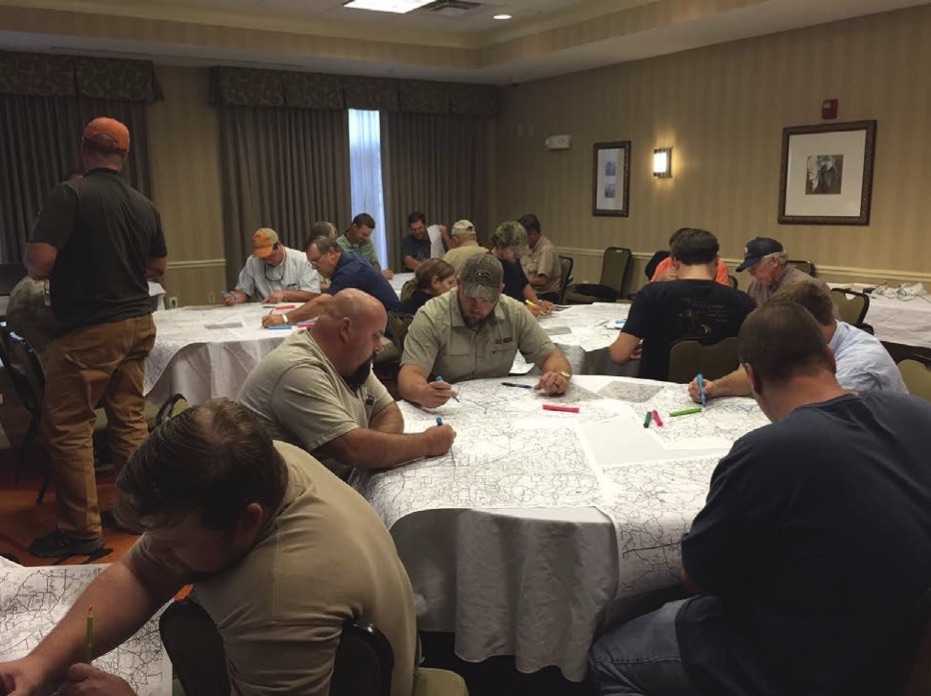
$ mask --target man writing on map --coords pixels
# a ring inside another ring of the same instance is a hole
[[[87,607],[93,606],[92,658],[101,656],[131,637],[157,610],[187,584],[194,583],[196,599],[214,621],[223,639],[232,693],[248,696],[275,694],[327,695],[343,622],[352,616],[375,624],[387,637],[395,655],[391,696],[410,696],[413,687],[417,633],[412,588],[386,526],[365,500],[303,450],[271,439],[259,420],[239,404],[221,398],[184,411],[158,428],[130,459],[118,478],[117,518],[146,529],[130,552],[100,574],[86,589],[64,617],[26,657],[0,664],[0,695],[38,696],[62,680],[61,695],[131,696],[134,692],[127,682],[88,665]]]

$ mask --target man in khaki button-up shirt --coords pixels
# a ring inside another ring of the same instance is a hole
[[[491,253],[470,258],[463,268],[457,289],[431,300],[418,311],[407,333],[399,378],[399,391],[404,398],[427,407],[437,407],[456,394],[449,383],[468,379],[507,376],[518,349],[527,360],[536,364],[543,374],[536,388],[548,394],[562,394],[567,390],[571,376],[569,365],[562,353],[552,343],[526,308],[518,302],[501,294],[503,273],[501,264]]]

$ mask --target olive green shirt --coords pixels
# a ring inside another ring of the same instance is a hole
[[[474,256],[488,253],[488,249],[477,244],[477,242],[469,242],[471,243],[451,249],[443,256],[443,260],[452,265],[458,277],[461,273],[463,267],[468,259]]]
[[[366,239],[357,245],[353,245],[345,233],[336,238],[337,244],[345,251],[350,251],[354,252],[366,260],[371,264],[378,264],[378,259],[374,245],[371,239]]]
[[[342,624],[353,617],[373,624],[387,636],[394,653],[391,696],[412,696],[417,644],[416,616],[412,588],[388,529],[373,508],[357,493],[303,450],[281,442],[275,444],[287,467],[287,485],[283,501],[253,547],[236,565],[203,579],[193,576],[189,571],[154,553],[147,533],[130,549],[130,563],[144,577],[170,578],[179,584],[195,581],[193,597],[213,619],[224,641],[232,694],[239,696],[271,696],[275,694],[327,696]]]
[[[426,371],[433,376],[442,376],[445,381],[452,382],[478,378],[500,377],[508,374],[518,349],[528,362],[540,363],[556,348],[524,305],[502,294],[493,310],[476,331],[466,326],[458,303],[458,291],[453,290],[429,301],[417,312],[406,335],[401,365],[412,364]]]
[[[521,259],[521,264],[528,279],[532,281],[537,275],[547,275],[547,282],[541,287],[535,288],[538,293],[548,293],[559,292],[561,288],[561,267],[556,248],[552,242],[545,237],[541,235],[536,245],[525,255]]]

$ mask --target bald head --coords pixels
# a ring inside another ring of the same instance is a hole
[[[314,338],[341,375],[348,378],[354,374],[360,378],[367,374],[371,362],[381,349],[381,339],[385,331],[387,316],[385,308],[377,299],[358,289],[348,288],[335,294],[326,304],[311,331]]]

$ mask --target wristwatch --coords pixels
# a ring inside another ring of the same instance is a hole
[[[288,325],[290,323],[288,318],[287,313],[282,313],[281,315],[283,322],[284,325]]]

